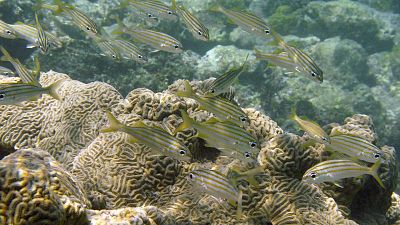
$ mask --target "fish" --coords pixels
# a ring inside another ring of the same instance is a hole
[[[261,166],[259,166],[252,169],[242,172],[237,168],[230,168],[228,173],[227,175],[227,179],[229,179],[232,184],[236,186],[240,180],[244,180],[250,184],[256,187],[259,187],[259,183],[255,178],[255,176],[263,174],[265,172],[263,167]]]
[[[227,121],[235,124],[239,126],[248,124],[249,120],[248,116],[245,113],[239,106],[226,99],[217,97],[210,97],[200,96],[195,93],[191,87],[189,81],[184,81],[185,91],[179,91],[175,94],[179,97],[185,97],[193,99],[197,101],[200,105],[200,109],[205,110],[213,114],[218,120],[223,121]]]
[[[15,74],[13,71],[5,67],[0,66],[0,75],[7,76],[14,76]]]
[[[36,73],[28,70],[19,60],[12,57],[6,49],[2,46],[0,46],[0,49],[3,54],[2,58],[0,59],[4,61],[8,61],[12,64],[20,78],[23,83],[32,84],[38,86],[39,86],[38,76],[40,75],[40,67],[38,59],[36,57],[36,63],[37,69]]]
[[[308,183],[318,184],[325,182],[334,182],[341,179],[345,178],[358,177],[367,174],[373,176],[380,186],[385,189],[385,187],[378,175],[378,170],[381,164],[381,160],[378,160],[372,167],[368,167],[362,166],[350,160],[341,159],[339,160],[330,160],[321,162],[307,170],[304,174],[302,180]]]
[[[37,13],[35,13],[36,26],[37,32],[37,37],[38,37],[35,42],[36,42],[37,45],[41,52],[41,53],[46,54],[50,46],[50,43],[45,32],[40,24]]]
[[[241,212],[242,206],[241,204],[242,200],[242,196],[240,191],[227,179],[225,175],[215,170],[201,169],[197,169],[199,170],[194,170],[189,173],[187,178],[190,184],[192,185],[193,189],[192,191],[205,193],[210,195],[216,198],[224,199],[232,206],[237,208],[239,215]]]
[[[119,50],[116,46],[114,46],[112,42],[108,40],[99,38],[100,39],[95,39],[95,42],[102,52],[101,55],[108,56],[112,57],[114,60],[119,61],[122,59],[122,56]]]
[[[119,22],[118,28],[112,34],[119,34],[124,33],[129,34],[132,38],[136,40],[152,47],[159,50],[174,53],[183,53],[183,47],[181,43],[170,35],[164,33],[146,29],[130,29],[121,22]]]
[[[282,52],[278,54],[272,54],[264,53],[256,49],[255,48],[255,53],[256,59],[261,60],[266,60],[275,65],[279,66],[288,70],[288,71],[296,73],[297,72],[301,73],[301,72],[298,68],[297,64],[288,56],[287,52]]]
[[[127,0],[127,1],[121,3],[122,7],[123,7],[129,4],[130,5],[143,12],[147,15],[148,18],[162,18],[168,20],[175,21],[177,18],[176,12],[168,6],[166,5],[162,2],[155,0],[147,0],[143,1],[133,0]]]
[[[122,57],[134,60],[135,61],[141,63],[146,63],[148,60],[147,56],[143,53],[141,51],[138,47],[130,42],[120,39],[115,39],[117,40],[112,40],[112,45],[116,47],[121,53]]]
[[[220,76],[216,79],[208,86],[208,90],[206,90],[204,95],[207,96],[217,96],[219,95],[230,91],[230,87],[238,76],[242,73],[244,69],[247,62],[248,54],[243,64],[239,67],[235,67],[229,70],[222,75]]]
[[[301,50],[293,46],[291,46],[285,43],[283,39],[279,34],[274,31],[271,31],[272,36],[276,39],[279,45],[287,52],[287,56],[296,64],[295,71],[305,75],[308,78],[318,83],[322,83],[323,81],[323,72],[320,68],[310,56]],[[279,60],[279,58],[277,59],[272,59],[275,60]]]
[[[295,108],[292,108],[292,112],[290,116],[290,119],[297,123],[301,128],[303,130],[314,140],[320,143],[327,144],[331,143],[330,142],[330,138],[326,132],[315,122],[305,119],[300,118],[296,113],[296,112]]]
[[[384,157],[383,151],[363,138],[347,134],[337,134],[339,135],[330,136],[330,144],[326,145],[326,149],[329,151],[341,153],[351,157],[355,159],[371,163],[374,163],[380,160],[384,164],[383,155]]]
[[[200,123],[190,118],[186,111],[181,110],[180,112],[183,120],[183,122],[176,128],[174,133],[180,132],[186,129],[193,128],[197,131],[196,135],[193,137],[198,137],[204,139],[206,142],[205,146],[210,147],[216,148],[223,152],[223,156],[224,155],[244,160],[250,162],[257,162],[257,155],[260,150],[259,145],[255,138],[249,134],[246,130],[236,125],[229,122],[221,122],[212,119],[206,122]]]
[[[271,29],[270,28],[263,19],[256,15],[251,12],[239,10],[229,9],[224,8],[221,6],[217,6],[213,8],[214,11],[218,11],[222,13],[229,18],[230,22],[231,21],[240,27],[247,32],[255,34],[259,36],[269,38],[271,33]]]
[[[18,36],[14,29],[8,24],[1,20],[0,21],[0,37],[6,38],[9,39],[14,39],[18,38]]]
[[[60,0],[55,0],[53,1],[54,5],[46,4],[44,3],[39,5],[40,8],[48,9],[53,11],[56,15],[64,12],[73,22],[73,23],[90,36],[92,37],[97,35],[99,33],[98,30],[97,24],[91,19],[81,11],[74,6],[67,3],[63,2]]]
[[[126,133],[130,136],[129,141],[132,143],[138,143],[143,144],[151,148],[155,154],[159,155],[160,154],[166,155],[175,159],[182,161],[190,162],[191,158],[189,149],[178,139],[173,136],[161,128],[149,126],[141,121],[137,122],[132,126],[128,126],[123,124],[115,118],[111,112],[107,111],[106,114],[109,121],[109,126],[100,130],[101,133],[116,132],[118,131]]]
[[[16,23],[18,24],[10,24],[10,27],[15,30],[18,35],[18,38],[21,38],[26,40],[31,43],[26,47],[29,48],[38,47],[36,42],[38,39],[38,31],[35,27],[21,23]],[[60,48],[62,47],[62,43],[60,39],[56,36],[54,35],[49,32],[45,32],[47,38],[50,45],[54,47],[55,48]]]
[[[44,94],[48,94],[57,100],[61,101],[61,98],[57,92],[57,90],[64,80],[64,78],[46,87],[42,87],[41,85],[36,85],[29,83],[6,83],[0,84],[0,105],[18,105],[24,101],[34,101],[39,99]]]
[[[178,5],[176,4],[176,0],[172,0],[172,9],[176,10],[177,13],[181,19],[182,19],[186,26],[192,34],[194,38],[195,38],[202,41],[208,41],[209,39],[209,33],[208,28],[205,27],[198,18],[197,18],[188,10],[182,5]]]

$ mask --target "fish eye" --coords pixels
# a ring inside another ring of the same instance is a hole
[[[141,59],[144,57],[142,55],[138,55],[138,58]]]
[[[243,116],[240,116],[240,121],[242,122],[246,122],[247,120],[247,118]]]
[[[179,153],[181,155],[185,155],[186,153],[186,151],[182,150],[180,150]]]
[[[166,12],[170,15],[172,15],[172,11],[168,11]]]
[[[211,93],[215,93],[215,90],[213,89],[212,88]]]
[[[179,45],[175,44],[174,47],[176,49],[180,48],[179,47]]]
[[[117,56],[113,54],[112,56],[115,60],[117,57]]]
[[[270,30],[266,29],[265,32],[266,34],[270,34]]]
[[[317,176],[318,175],[314,172],[312,172],[308,175],[312,178],[315,179]]]
[[[311,76],[316,77],[317,75],[314,71],[313,73],[312,71]]]
[[[375,157],[376,159],[381,157],[381,154],[379,153],[375,153],[374,155],[374,159]]]
[[[8,76],[9,74],[9,72],[3,72],[4,75]]]
[[[246,159],[247,157],[247,159],[251,157],[251,154],[249,152],[245,152],[244,155]]]
[[[0,100],[3,100],[5,97],[5,93],[4,92],[0,92]]]
[[[10,35],[13,33],[9,30],[6,30],[6,33]]]
[[[329,140],[325,137],[322,137],[323,142],[324,141],[328,141]]]
[[[198,35],[202,36],[202,32],[200,31],[198,31]]]
[[[250,146],[253,148],[257,146],[257,143],[255,142],[249,142]]]
[[[88,26],[86,26],[86,29],[89,31],[92,29]]]
[[[192,173],[190,173],[189,176],[190,179],[194,179],[192,178],[194,177]]]

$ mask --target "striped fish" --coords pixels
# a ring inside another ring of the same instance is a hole
[[[330,151],[342,153],[353,158],[367,162],[374,163],[380,160],[384,163],[383,156],[383,152],[377,147],[366,140],[362,138],[351,135],[345,134],[339,134],[341,135],[330,136],[330,144],[326,145],[328,151]]]
[[[0,66],[0,75],[7,76],[14,76],[15,74],[13,71],[5,67]]]
[[[117,40],[112,40],[112,44],[121,52],[122,57],[134,60],[135,61],[141,63],[145,63],[149,60],[147,58],[141,51],[137,46],[127,41],[120,39],[115,39]]]
[[[244,62],[241,66],[237,68],[235,67],[229,70],[219,77],[213,81],[205,92],[205,96],[217,96],[230,90],[230,87],[238,76],[242,73],[245,67],[247,61],[248,55],[247,56]]]
[[[341,179],[346,178],[358,177],[367,174],[372,175],[374,178],[382,188],[385,188],[380,178],[379,177],[377,172],[382,162],[379,159],[371,168],[362,166],[350,160],[329,160],[320,163],[307,170],[303,176],[302,180],[309,183],[313,183],[317,184],[325,182],[334,182]]]
[[[281,36],[272,30],[271,33],[278,42],[279,45],[286,51],[289,58],[296,64],[295,71],[297,71],[309,78],[319,83],[323,83],[323,72],[314,61],[311,57],[299,49],[289,45],[285,43]]]
[[[89,17],[79,10],[74,6],[67,3],[65,3],[60,0],[55,0],[54,3],[56,5],[43,4],[39,5],[43,8],[48,9],[53,11],[57,14],[59,14],[63,12],[67,15],[68,15],[75,25],[88,34],[92,37],[97,35],[98,31],[97,24],[91,19]]]
[[[300,118],[296,113],[296,109],[292,108],[292,112],[290,116],[290,119],[296,122],[301,128],[303,130],[309,135],[312,139],[324,144],[326,144],[330,143],[330,138],[326,132],[316,123],[312,121]]]
[[[39,72],[40,74],[39,67],[38,69],[39,65],[38,61],[36,61],[37,70],[36,75],[34,72],[30,71],[17,59],[13,58],[3,46],[0,46],[0,49],[4,56],[0,59],[4,61],[9,61],[13,66],[20,78],[23,83],[27,83],[39,86],[38,78]]]
[[[194,170],[189,173],[188,178],[189,183],[192,184],[193,190],[205,193],[217,198],[219,198],[227,200],[229,204],[235,207],[241,208],[241,205],[238,204],[241,199],[238,199],[241,197],[239,192],[237,188],[231,184],[231,182],[224,175],[217,171],[213,170],[204,169]]]
[[[186,111],[181,110],[181,113],[183,121],[175,130],[175,133],[182,131],[189,128],[194,128],[197,132],[195,137],[203,138],[206,142],[205,146],[210,147],[216,148],[223,152],[223,155],[245,160],[249,162],[256,162],[257,158],[257,155],[260,150],[257,142],[255,138],[250,135],[246,130],[234,124],[227,122],[221,122],[212,119],[209,121],[202,123],[197,122],[189,117]]]
[[[264,169],[262,166],[258,166],[258,167],[242,172],[238,169],[240,168],[230,168],[228,174],[227,173],[227,178],[229,179],[232,184],[237,185],[240,180],[244,180],[250,184],[256,187],[259,187],[259,183],[256,179],[255,176],[260,175],[265,173]]]
[[[138,41],[148,45],[159,50],[160,50],[173,53],[182,53],[183,51],[183,47],[181,43],[179,41],[172,37],[164,33],[159,32],[151,30],[143,29],[144,30],[134,29],[127,29],[126,27],[122,30],[133,38]]]
[[[255,48],[255,53],[256,59],[261,60],[266,60],[270,62],[275,65],[279,66],[286,69],[291,72],[301,72],[298,68],[297,64],[288,56],[287,52],[282,52],[278,54],[272,54],[264,53],[256,49]]]
[[[271,31],[269,27],[263,19],[252,13],[251,12],[235,10],[231,9],[226,9],[220,6],[219,5],[216,9],[216,10],[225,14],[228,18],[247,32],[256,34],[262,37],[269,37]]]
[[[114,60],[119,61],[122,59],[122,56],[118,48],[114,46],[112,42],[108,40],[103,39],[99,38],[101,39],[95,39],[95,42],[102,52],[101,55],[105,56],[109,56],[113,58]]]
[[[38,30],[34,27],[29,25],[18,23],[20,24],[14,24],[10,25],[11,28],[15,30],[19,37],[26,40],[31,43],[28,47],[37,47],[36,40],[38,40]],[[60,48],[62,47],[62,43],[59,38],[52,34],[48,32],[45,32],[46,36],[47,37],[50,44],[52,46],[55,48]]]
[[[189,82],[185,80],[184,86],[185,84],[185,91],[179,91],[175,94],[180,97],[184,97],[191,98],[197,101],[200,105],[200,109],[206,110],[214,115],[218,120],[223,121],[227,121],[235,124],[240,126],[248,123],[249,119],[242,109],[237,105],[225,99],[217,97],[202,97],[196,94],[191,87]]]
[[[207,28],[202,24],[198,18],[197,18],[184,7],[184,6],[176,4],[176,0],[172,0],[172,8],[177,11],[178,15],[182,19],[186,26],[192,34],[196,39],[204,41],[208,41],[209,39],[209,32]]]
[[[18,36],[16,32],[10,26],[10,25],[1,20],[0,21],[0,37],[1,37],[9,39],[13,39],[18,38]]]
[[[183,144],[176,138],[164,130],[163,129],[149,126],[140,121],[133,126],[128,126],[123,124],[116,119],[111,113],[112,112],[106,112],[109,122],[109,127],[102,129],[101,132],[115,132],[120,131],[129,134],[131,142],[143,144],[149,147],[157,154],[161,154],[166,155],[179,160],[190,162],[191,157],[188,148]]]
[[[0,105],[17,105],[24,101],[34,101],[40,98],[43,94],[47,94],[51,95],[54,99],[60,100],[61,98],[56,91],[60,85],[64,80],[60,80],[47,87],[41,87],[40,85],[36,85],[24,83],[16,83],[0,84]]]
[[[159,1],[155,0],[144,0],[146,1],[138,0],[127,0],[129,5],[130,5],[141,11],[146,14],[148,18],[156,19],[161,18],[169,20],[175,21],[177,18],[175,10],[172,9],[163,3]],[[126,6],[126,3],[121,4]]]
[[[49,41],[45,32],[41,26],[39,21],[37,13],[35,13],[36,26],[37,32],[37,37],[38,37],[35,42],[38,47],[43,54],[47,53],[48,49],[49,49],[50,45]]]

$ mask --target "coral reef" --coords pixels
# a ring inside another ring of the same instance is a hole
[[[260,184],[258,188],[240,180],[238,187],[243,191],[243,217],[237,218],[235,208],[211,197],[194,193],[186,177],[191,170],[199,168],[217,169],[224,173],[242,163],[238,160],[232,160],[219,155],[219,150],[205,147],[203,140],[192,138],[195,134],[193,130],[180,131],[175,135],[188,146],[193,156],[193,163],[181,162],[165,156],[155,155],[144,145],[130,143],[126,134],[121,132],[99,134],[99,129],[106,125],[103,112],[108,108],[122,122],[129,125],[142,119],[146,124],[156,125],[172,132],[181,122],[179,109],[187,110],[197,121],[205,121],[211,115],[200,109],[194,100],[176,97],[174,93],[183,89],[183,80],[178,80],[162,92],[157,93],[143,88],[132,90],[125,99],[110,86],[100,82],[85,84],[69,79],[66,75],[53,72],[42,73],[41,84],[46,85],[62,78],[67,78],[59,90],[64,101],[58,102],[46,96],[35,102],[28,102],[21,106],[3,106],[0,123],[7,125],[1,130],[8,130],[12,126],[22,127],[30,125],[31,132],[21,129],[1,133],[0,144],[17,150],[0,161],[0,170],[3,175],[1,183],[1,221],[23,220],[30,224],[30,214],[19,213],[18,207],[5,207],[11,199],[29,193],[30,198],[22,198],[22,204],[30,205],[34,202],[43,207],[39,214],[35,214],[35,222],[57,217],[53,224],[161,224],[278,224],[377,224],[395,224],[399,217],[398,196],[392,193],[397,181],[397,163],[394,149],[387,146],[382,147],[386,163],[380,167],[379,175],[387,188],[381,189],[372,178],[366,176],[344,180],[342,189],[330,184],[312,185],[301,181],[302,175],[308,168],[325,159],[327,155],[322,144],[311,146],[304,145],[309,137],[284,132],[273,120],[259,111],[251,108],[244,109],[250,120],[250,125],[245,128],[261,143],[261,151],[257,159],[265,172],[256,177]],[[328,132],[338,131],[360,136],[375,144],[377,138],[371,118],[365,115],[355,115],[345,119],[343,125],[331,124],[325,127]],[[191,82],[193,89],[201,91],[202,82]],[[243,170],[251,168],[252,164],[242,164]]]

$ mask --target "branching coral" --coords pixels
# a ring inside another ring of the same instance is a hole
[[[265,172],[256,176],[260,187],[253,186],[239,180],[238,188],[243,191],[243,217],[236,218],[236,208],[210,196],[195,192],[186,178],[191,170],[200,168],[215,169],[225,174],[232,168],[241,165],[243,171],[256,166],[219,155],[219,150],[203,146],[205,141],[195,137],[196,131],[192,129],[177,133],[176,137],[186,144],[194,157],[191,163],[177,161],[169,157],[156,155],[146,146],[130,142],[127,134],[120,132],[99,134],[99,129],[106,125],[104,110],[109,110],[124,124],[131,125],[138,121],[154,126],[160,126],[172,134],[182,121],[179,110],[186,110],[196,121],[205,121],[213,115],[200,109],[195,100],[177,97],[173,94],[183,89],[183,80],[178,80],[162,93],[155,93],[146,89],[135,89],[124,99],[111,86],[98,82],[86,84],[67,79],[59,90],[64,101],[59,102],[46,96],[35,102],[24,103],[23,107],[15,106],[1,106],[0,123],[3,127],[0,132],[0,145],[14,149],[36,147],[30,150],[18,150],[0,161],[2,192],[0,209],[2,222],[15,219],[29,221],[29,215],[5,205],[20,201],[25,205],[38,196],[40,205],[45,200],[44,208],[38,218],[43,219],[54,218],[54,224],[74,223],[83,225],[87,220],[94,224],[265,224],[271,223],[275,225],[288,224],[381,224],[398,221],[398,197],[392,195],[397,174],[393,147],[382,147],[386,163],[380,169],[379,174],[387,189],[381,189],[369,176],[341,181],[342,189],[330,184],[312,185],[301,181],[304,171],[326,158],[327,154],[322,144],[306,145],[308,138],[286,133],[269,117],[254,109],[244,109],[251,122],[245,129],[260,142],[261,150],[257,160]],[[338,131],[359,136],[375,144],[377,138],[370,117],[363,115],[356,115],[346,119],[344,125],[334,124],[327,126],[333,132]],[[41,83],[45,86],[66,76],[52,72],[42,75]],[[203,82],[191,82],[193,89],[199,91]],[[24,193],[30,193],[31,198],[19,200]],[[36,187],[41,187],[43,191],[34,196]],[[58,161],[70,172],[63,169]]]

